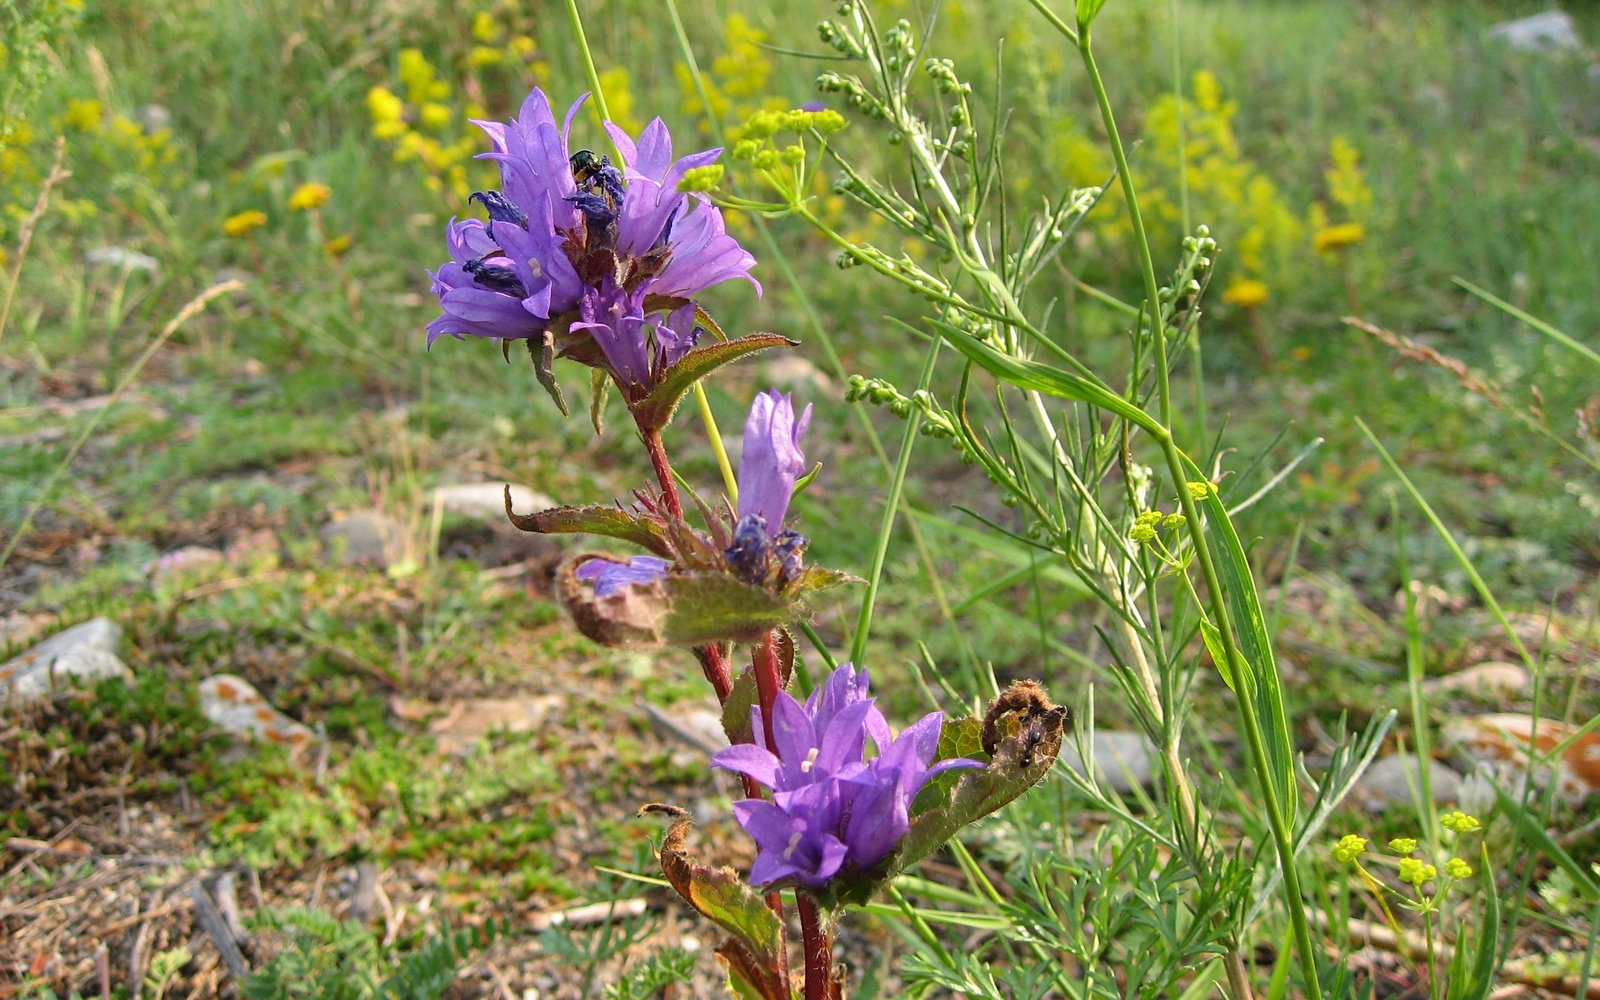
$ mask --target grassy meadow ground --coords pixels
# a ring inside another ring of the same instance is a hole
[[[0,820],[6,836],[78,847],[5,856],[0,886],[0,993],[98,991],[97,949],[123,996],[159,956],[190,947],[165,995],[214,996],[234,989],[177,887],[196,870],[237,870],[246,910],[309,905],[346,918],[363,863],[382,872],[377,928],[400,947],[490,916],[511,919],[510,937],[472,961],[451,996],[596,996],[643,945],[533,929],[532,915],[575,901],[645,896],[652,914],[631,927],[657,945],[710,940],[691,912],[595,866],[649,873],[658,824],[632,815],[649,800],[710,806],[735,791],[650,719],[702,707],[704,688],[687,654],[616,655],[573,635],[545,590],[559,549],[431,503],[437,485],[517,482],[564,503],[624,497],[649,472],[619,421],[597,438],[581,411],[563,421],[516,352],[446,340],[425,351],[427,269],[444,260],[442,225],[485,180],[467,115],[504,118],[537,80],[563,105],[584,88],[562,8],[549,0],[86,0],[45,43],[28,101],[0,107],[16,127],[0,154],[0,238],[7,280],[22,267],[0,335],[0,533],[15,549],[0,570],[0,634],[10,652],[98,614],[116,619],[134,679],[7,713],[0,726]],[[1198,397],[1254,489],[1317,437],[1325,442],[1240,521],[1276,615],[1301,750],[1325,757],[1338,724],[1401,708],[1394,740],[1416,744],[1405,689],[1397,537],[1428,597],[1423,655],[1430,675],[1509,656],[1469,579],[1389,477],[1353,421],[1364,418],[1451,526],[1547,667],[1538,689],[1505,699],[1440,698],[1429,721],[1494,709],[1590,719],[1600,702],[1592,660],[1600,525],[1594,368],[1451,282],[1460,276],[1591,344],[1600,325],[1600,15],[1570,3],[1587,51],[1528,54],[1491,40],[1489,25],[1544,9],[1522,2],[1112,0],[1095,32],[1161,250],[1172,257],[1185,219],[1209,224],[1223,245],[1203,327],[1203,391],[1180,378],[1185,434],[1197,435]],[[975,653],[1005,677],[1041,677],[1072,702],[1105,655],[1069,575],[1020,573],[1031,557],[984,534],[954,504],[1005,519],[982,476],[932,447],[915,459],[907,494],[917,517],[895,539],[868,659],[881,675],[909,681],[920,641],[941,667]],[[799,228],[778,221],[773,232],[844,359],[836,372],[813,344],[745,366],[707,388],[721,427],[737,428],[753,391],[780,380],[819,410],[808,442],[825,471],[796,503],[818,561],[863,573],[878,520],[884,477],[843,397],[848,374],[911,378],[922,349],[888,319],[916,314]],[[936,42],[1008,116],[1007,151],[1064,183],[1102,183],[1110,166],[1080,67],[1021,0],[944,0]],[[758,43],[812,52],[824,4],[684,0],[685,17],[722,121],[813,99],[816,65]],[[626,123],[664,116],[684,147],[709,134],[658,4],[584,0],[612,113]],[[1114,370],[1124,318],[1083,288],[1137,302],[1140,279],[1115,196],[1105,199],[1050,279],[1064,344]],[[327,740],[305,760],[243,752],[200,715],[196,685],[213,672],[238,674]],[[805,309],[745,220],[735,222],[766,288],[719,287],[709,305],[727,331],[775,330],[809,342]],[[537,728],[492,734],[470,753],[440,750],[464,699],[544,698]],[[334,517],[378,510],[400,527],[386,568],[346,563],[325,540]],[[1464,362],[1500,402],[1342,322],[1352,314]],[[883,997],[896,995],[896,927],[863,915],[849,925]],[[109,411],[98,409],[177,310],[209,285],[240,281],[172,335]],[[1238,753],[1224,687],[1205,683],[1194,724],[1226,763]],[[696,420],[671,430],[683,474],[709,491],[717,466]],[[1556,920],[1517,938],[1518,956],[1577,949],[1585,933]],[[20,261],[17,247],[60,138],[67,170]],[[835,649],[848,647],[857,596],[818,607],[817,629]],[[1580,863],[1600,859],[1600,833],[1565,812],[1551,821]],[[746,865],[750,850],[726,817],[700,834],[719,861]],[[892,241],[826,189],[818,201],[839,230]],[[1179,182],[1171,11],[1176,9],[1187,148]],[[1410,814],[1368,815],[1330,826],[1402,835]],[[1315,233],[1359,224],[1361,241],[1316,252]],[[187,545],[222,553],[185,570],[156,564]],[[871,162],[871,133],[854,123],[839,141]],[[894,717],[924,710],[914,683],[901,683]],[[331,189],[312,211],[289,206],[307,182]],[[100,420],[61,478],[55,473],[89,420]],[[50,4],[0,2],[8,24]],[[276,937],[258,929],[250,959],[264,962]],[[918,16],[918,4],[884,0],[884,16]],[[1039,195],[1018,181],[1006,196],[1020,206]],[[600,148],[591,119],[578,119],[579,139]],[[702,995],[716,966],[701,949]],[[399,120],[372,88],[399,99]]]

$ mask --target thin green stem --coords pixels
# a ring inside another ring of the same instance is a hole
[[[1078,47],[1097,98],[1125,198],[1135,240],[1140,256],[1149,311],[1157,377],[1160,421],[1163,425],[1170,428],[1172,424],[1170,383],[1158,285],[1150,243],[1136,196],[1133,178],[1106,89],[1093,57],[1089,32],[1086,26],[1079,26]]]
[[[591,90],[591,95],[602,132],[605,133],[604,124],[611,119],[609,113],[593,55],[587,39],[581,16],[577,6],[577,0],[566,0],[566,5],[575,39],[586,73]]]
[[[728,499],[736,506],[738,501],[738,487],[737,480],[703,386],[702,381],[697,380],[693,387],[696,401],[702,422],[706,429],[724,484]]]
[[[1311,936],[1294,855],[1292,837],[1279,796],[1268,769],[1268,757],[1257,709],[1241,681],[1248,676],[1227,610],[1221,580],[1204,534],[1203,523],[1194,498],[1186,486],[1190,472],[1168,429],[1157,435],[1172,475],[1207,591],[1207,595],[1232,676],[1236,679],[1236,705],[1246,736],[1252,767],[1257,776],[1283,876],[1285,895],[1309,1000],[1321,1000],[1322,995]]]
[[[882,572],[900,503],[903,487],[921,418],[920,410],[914,408],[907,416],[898,458],[891,481],[877,538],[872,563],[853,641],[851,659],[858,668],[862,667]],[[926,390],[930,384],[942,339],[935,338],[930,345],[918,382],[918,390]]]

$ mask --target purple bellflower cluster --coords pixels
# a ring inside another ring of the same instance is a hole
[[[571,105],[559,130],[544,92],[535,88],[511,122],[475,122],[491,139],[492,151],[481,156],[499,163],[503,188],[472,195],[487,211],[489,221],[452,219],[446,230],[451,259],[431,276],[443,313],[428,325],[429,344],[441,336],[517,339],[584,333],[597,352],[582,342],[562,344],[562,354],[608,370],[625,393],[639,395],[693,347],[699,335],[693,299],[707,288],[733,278],[744,278],[761,288],[749,272],[755,261],[725,229],[721,212],[704,194],[679,190],[686,172],[715,162],[722,150],[713,148],[674,160],[671,134],[659,117],[645,127],[637,143],[611,122],[605,125],[623,160],[622,169],[587,150],[569,151],[570,127],[587,94]]]
[[[805,456],[799,445],[811,421],[812,408],[809,404],[797,419],[791,396],[773,389],[756,395],[746,422],[738,479],[739,493],[733,541],[725,554],[734,573],[750,583],[782,586],[800,574],[807,538],[782,526],[796,485],[805,472]]]
[[[760,848],[749,878],[753,885],[770,885],[787,881],[816,890],[841,873],[867,873],[886,858],[910,828],[910,805],[927,781],[951,768],[983,768],[980,762],[960,758],[931,763],[938,747],[944,714],[932,712],[894,737],[869,692],[869,674],[845,662],[802,704],[786,692],[779,692],[773,705],[773,737],[777,753],[753,744],[740,744],[720,751],[712,760],[716,765],[749,776],[772,791],[771,800],[749,798],[735,804],[736,817]],[[752,709],[752,732],[764,731],[759,707]],[[866,759],[867,739],[877,748],[877,757]]]

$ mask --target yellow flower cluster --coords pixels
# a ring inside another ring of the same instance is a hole
[[[701,72],[699,86],[686,63],[677,63],[675,71],[683,97],[683,110],[692,116],[714,118],[720,122],[743,121],[758,111],[782,111],[790,105],[786,99],[766,94],[774,66],[759,44],[767,40],[766,33],[752,26],[742,14],[731,14],[724,24],[725,53],[713,60],[710,70]],[[742,138],[737,128],[730,128],[729,139]],[[710,105],[708,110],[701,96],[702,86]],[[701,127],[709,135],[711,130],[708,122]]]
[[[1235,278],[1224,291],[1222,296],[1224,303],[1248,309],[1254,309],[1265,303],[1270,296],[1270,290],[1264,282],[1248,278]]]
[[[634,98],[631,92],[630,76],[625,66],[615,66],[599,74],[600,89],[605,98],[610,120],[621,127],[630,134],[637,136],[642,128],[634,113]]]
[[[306,211],[318,208],[327,203],[332,193],[331,188],[324,184],[313,182],[304,183],[292,193],[287,202],[287,207],[291,210]]]
[[[482,144],[475,134],[464,131],[458,135],[442,134],[458,120],[454,109],[446,102],[453,92],[450,83],[439,77],[436,69],[419,48],[407,48],[400,51],[398,73],[404,98],[386,86],[374,86],[368,93],[367,102],[375,139],[393,143],[395,162],[418,162],[425,172],[424,182],[431,191],[448,190],[459,201],[464,201],[473,189],[467,173],[472,157]],[[465,118],[483,117],[483,109],[468,105]]]
[[[238,239],[246,236],[267,223],[268,217],[265,212],[258,210],[248,210],[229,217],[222,224],[222,232],[230,238]]]
[[[507,65],[520,65],[533,62],[537,55],[537,45],[529,35],[521,34],[511,35],[496,19],[490,11],[481,10],[474,16],[472,33],[475,44],[468,55],[468,60],[473,67],[478,68]],[[533,67],[534,74],[542,79],[548,71],[548,64],[540,63]]]
[[[1343,836],[1334,848],[1332,853],[1336,861],[1347,864],[1356,860],[1366,849],[1368,841],[1366,839],[1353,834]]]
[[[1283,263],[1303,245],[1303,225],[1276,184],[1241,148],[1233,127],[1238,104],[1225,99],[1219,80],[1204,69],[1193,75],[1191,93],[1182,103],[1182,145],[1179,141],[1179,101],[1168,94],[1152,104],[1145,121],[1146,146],[1135,169],[1141,208],[1148,225],[1176,231],[1182,224],[1180,166],[1186,178],[1192,219],[1215,224],[1239,265],[1242,277],[1265,289],[1265,275],[1281,272]],[[1058,129],[1055,141],[1056,167],[1068,182],[1082,187],[1103,185],[1112,172],[1110,155],[1070,120]],[[1112,185],[1105,198],[1114,204],[1097,212],[1099,235],[1113,239],[1125,238],[1130,231],[1119,185]],[[1259,289],[1252,285],[1245,293],[1259,296]]]
[[[1321,254],[1358,244],[1364,241],[1366,236],[1365,227],[1359,223],[1344,223],[1321,228],[1313,235],[1313,250]]]
[[[1416,886],[1420,886],[1436,877],[1438,873],[1435,866],[1413,858],[1402,858],[1399,863],[1399,875],[1402,880]]]
[[[1463,834],[1481,829],[1480,820],[1459,810],[1441,816],[1440,822],[1446,829],[1459,834]]]

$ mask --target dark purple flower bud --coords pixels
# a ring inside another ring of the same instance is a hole
[[[767,885],[786,879],[808,888],[819,888],[841,872],[867,872],[886,858],[910,828],[909,806],[929,779],[949,769],[984,766],[976,761],[955,758],[932,765],[943,720],[942,713],[932,713],[894,738],[869,693],[869,677],[846,662],[802,705],[783,691],[774,703],[773,736],[776,753],[748,743],[730,747],[713,756],[714,764],[749,776],[774,791],[770,802],[753,798],[736,803],[736,817],[761,849],[751,872],[751,884]],[[752,732],[763,733],[760,709],[754,709]],[[869,738],[879,754],[870,760],[865,755]]]
[[[468,202],[476,200],[483,204],[491,220],[510,222],[526,228],[527,222],[527,215],[500,192],[491,190],[475,192],[469,196]]]
[[[474,281],[487,288],[521,299],[527,297],[527,292],[514,269],[498,264],[490,263],[488,259],[469,260],[462,265],[464,270],[473,276]]]
[[[799,445],[813,413],[810,404],[796,420],[791,396],[773,389],[756,395],[745,426],[738,480],[738,513],[741,520],[753,514],[763,518],[765,528],[781,531],[796,482],[805,473],[805,457]]]
[[[610,597],[626,586],[651,583],[665,576],[670,565],[667,560],[650,556],[635,556],[621,562],[598,558],[588,560],[576,568],[575,575],[579,579],[593,582],[594,593],[597,598]]]

